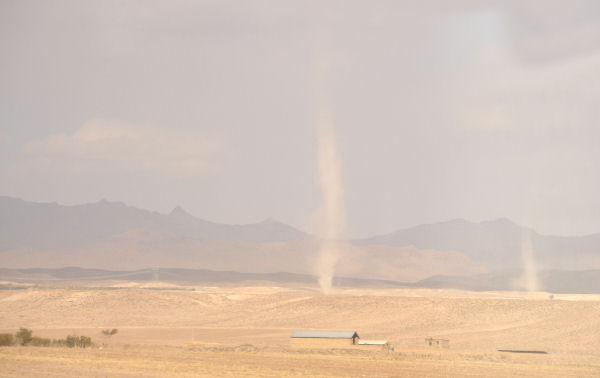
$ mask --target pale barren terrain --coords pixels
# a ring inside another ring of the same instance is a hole
[[[103,282],[91,287],[50,287],[0,291],[0,332],[14,332],[20,327],[31,328],[37,336],[57,338],[72,334],[91,336],[98,347],[86,350],[50,347],[0,347],[0,376],[181,376],[189,375],[270,376],[295,375],[326,376],[600,376],[600,295],[556,295],[552,301],[547,293],[524,294],[513,292],[481,293],[445,290],[390,289],[337,289],[327,297],[312,287],[285,288],[265,286],[230,287],[179,287],[169,284],[155,283],[146,287],[133,283]],[[388,339],[395,347],[395,352],[289,350],[289,334],[295,329],[356,330],[363,339]],[[425,337],[450,339],[450,350],[425,347]],[[500,353],[497,349],[526,349],[548,351],[547,355],[524,355]],[[119,332],[111,338],[101,335],[101,329],[118,328]]]

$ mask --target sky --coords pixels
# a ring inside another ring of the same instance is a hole
[[[179,205],[198,218],[230,224],[253,223],[270,217],[319,235],[320,231],[313,220],[322,198],[318,175],[318,131],[315,126],[325,99],[334,133],[345,227],[341,235],[348,238],[366,237],[416,225],[461,218],[477,222],[505,217],[545,234],[578,235],[600,232],[600,15],[600,3],[596,1],[174,1],[1,1],[0,9],[0,194],[33,201],[78,204],[106,199],[165,213]]]

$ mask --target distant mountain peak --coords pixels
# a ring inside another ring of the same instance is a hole
[[[452,224],[472,224],[472,222],[462,218],[456,218],[443,222],[438,222],[433,224],[433,225]]]
[[[193,218],[193,216],[178,205],[169,213],[170,216],[177,217],[182,217]]]
[[[127,206],[124,202],[118,201],[110,201],[104,198],[95,203],[95,204],[100,205],[107,205],[114,206],[127,207]]]
[[[535,232],[533,229],[526,227],[520,225],[509,219],[505,217],[501,217],[493,220],[479,222],[480,225],[494,228],[499,229],[506,229],[519,230],[522,232]]]
[[[500,217],[493,220],[480,222],[483,223],[498,223],[515,225],[517,224],[508,218],[504,217]]]

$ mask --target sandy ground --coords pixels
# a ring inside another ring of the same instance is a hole
[[[479,293],[445,290],[416,290],[402,289],[384,290],[338,289],[328,296],[321,295],[315,288],[243,287],[195,287],[193,291],[159,284],[147,289],[128,283],[96,283],[96,287],[55,287],[0,291],[0,332],[14,332],[20,327],[31,328],[37,336],[57,338],[72,334],[91,336],[98,347],[84,350],[63,348],[9,347],[0,348],[0,376],[179,376],[194,375],[217,376],[489,376],[600,376],[600,296],[582,295],[555,295],[551,301],[548,293],[519,293],[509,292]],[[395,352],[343,351],[298,351],[289,349],[289,334],[295,329],[356,330],[363,339],[388,339],[395,347]],[[425,344],[425,337],[450,339],[450,349],[429,348]],[[525,355],[501,353],[497,349],[531,349],[548,351],[547,355]],[[120,331],[110,338],[102,335],[101,329],[116,328]],[[109,289],[110,286],[128,287],[124,289]]]
[[[237,377],[260,376],[276,377],[285,376],[416,376],[547,377],[576,377],[599,376],[600,362],[590,357],[573,359],[569,356],[557,355],[522,356],[464,351],[399,350],[393,353],[346,351],[305,352],[273,348],[255,349],[248,347],[144,347],[140,346],[126,347],[121,346],[107,349],[77,349],[18,347],[0,348],[0,376],[71,377],[79,376],[114,377],[147,376],[152,377],[177,376],[233,376]]]

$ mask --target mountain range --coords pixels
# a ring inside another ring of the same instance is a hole
[[[220,224],[197,218],[178,207],[167,215],[104,200],[95,203],[65,207],[55,203],[36,203],[8,197],[0,197],[0,268],[58,268],[73,266],[91,269],[134,270],[153,268],[181,268],[266,274],[277,272],[312,275],[318,262],[321,240],[284,223],[269,219],[258,223],[242,225]],[[572,237],[544,236],[504,218],[480,223],[457,219],[445,222],[418,226],[364,239],[335,242],[340,253],[336,275],[371,280],[388,280],[398,282],[416,282],[437,276],[437,282],[460,282],[455,277],[483,277],[490,274],[503,274],[507,277],[524,268],[522,249],[526,240],[530,242],[535,264],[540,271],[574,271],[600,269],[600,234]]]
[[[161,214],[125,205],[121,202],[111,202],[104,200],[95,203],[72,206],[64,206],[53,203],[34,203],[7,197],[0,197],[0,250],[25,247],[45,249],[85,245],[103,240],[111,236],[137,229],[142,229],[177,235],[188,238],[219,240],[241,240],[255,242],[269,242],[307,239],[307,235],[294,228],[273,220],[266,220],[260,223],[244,225],[228,225],[211,222],[196,218],[177,206],[170,214]]]
[[[523,268],[523,244],[527,239],[531,244],[531,249],[538,268],[543,269],[558,269],[577,270],[595,268],[600,268],[600,233],[590,235],[565,237],[542,235],[531,229],[520,226],[505,218],[495,220],[476,223],[460,219],[434,224],[420,225],[412,228],[401,230],[388,234],[355,241],[358,245],[387,245],[392,246],[413,245],[419,248],[459,251],[471,259],[482,263],[490,271]]]

